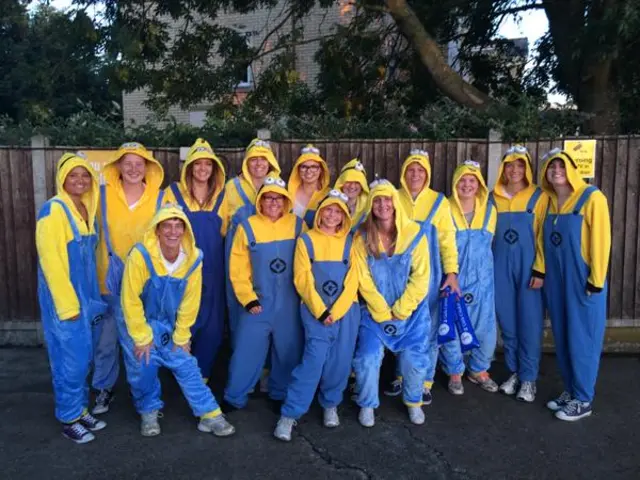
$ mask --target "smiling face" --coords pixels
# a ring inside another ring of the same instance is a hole
[[[395,210],[391,196],[377,196],[373,199],[372,206],[372,212],[375,218],[381,221],[386,221],[390,220],[394,218]]]
[[[422,167],[419,163],[413,163],[409,165],[405,171],[404,179],[407,187],[412,194],[420,193],[426,184],[427,180],[427,173],[426,169]]]
[[[343,210],[339,206],[335,205],[329,205],[322,208],[319,213],[320,221],[320,225],[329,229],[335,229],[336,232],[344,220],[345,215]]]
[[[322,172],[322,168],[320,164],[312,160],[309,160],[299,165],[298,170],[302,183],[307,184],[312,184],[317,185],[319,179]]]
[[[362,191],[362,187],[359,182],[350,181],[344,183],[341,188],[342,192],[349,197],[350,200],[359,197]]]
[[[260,180],[267,176],[269,172],[270,165],[266,157],[260,156],[250,158],[247,162],[247,166],[249,173],[254,180]]]
[[[552,187],[562,187],[567,186],[568,183],[565,164],[561,159],[553,159],[550,163],[547,168],[546,173],[546,180],[550,183]]]
[[[505,164],[503,170],[503,182],[506,184],[510,184],[517,185],[526,180],[526,165],[524,159],[518,159]]]
[[[169,250],[169,251],[178,249],[181,243],[183,235],[184,235],[186,226],[182,219],[176,218],[170,218],[159,223],[156,229],[156,232],[160,245],[162,251]]]
[[[118,162],[120,173],[124,184],[131,185],[131,186],[140,184],[144,181],[146,170],[146,160],[138,155],[129,153],[124,155]]]
[[[194,181],[201,183],[207,183],[211,177],[213,173],[214,168],[213,161],[209,159],[200,159],[195,161],[191,165],[191,174]]]
[[[92,178],[91,175],[87,169],[81,166],[76,166],[67,175],[63,184],[63,188],[70,196],[79,197],[88,192],[91,187]]]
[[[464,174],[460,179],[456,185],[456,189],[458,196],[460,200],[465,200],[475,198],[479,188],[479,182],[475,175],[469,174]]]
[[[274,222],[275,221],[284,215],[285,196],[281,194],[272,192],[266,192],[260,198],[260,212]]]

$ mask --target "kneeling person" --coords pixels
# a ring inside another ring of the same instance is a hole
[[[174,205],[164,205],[152,220],[141,243],[136,244],[127,258],[124,275],[121,298],[125,324],[119,323],[128,381],[130,385],[135,407],[142,417],[141,432],[143,436],[154,436],[159,434],[158,412],[163,406],[160,396],[160,382],[158,376],[158,368],[163,366],[171,370],[179,384],[194,414],[201,419],[197,429],[220,436],[232,435],[235,430],[225,419],[212,393],[203,381],[196,359],[190,353],[191,328],[196,320],[201,300],[202,270],[202,254],[196,247],[191,227],[186,216],[180,208]]]

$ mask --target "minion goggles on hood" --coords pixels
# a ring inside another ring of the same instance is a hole
[[[364,172],[365,168],[363,164],[358,160],[354,165],[346,167],[341,170],[341,173],[344,173],[345,171],[352,170],[356,170],[360,172]]]
[[[562,149],[557,147],[553,149],[543,156],[542,161],[544,164],[548,160],[554,157],[563,157],[569,161],[572,166],[576,169],[578,168],[576,163],[570,155]]]

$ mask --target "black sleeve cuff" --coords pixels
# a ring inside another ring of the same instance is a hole
[[[542,279],[544,280],[545,278],[545,274],[535,270],[532,270],[532,277]]]
[[[318,321],[323,322],[330,316],[330,314],[329,310],[325,310],[322,314],[318,319]]]
[[[587,283],[587,290],[592,293],[598,293],[602,292],[603,288],[600,288],[595,286],[588,282]]]
[[[250,302],[246,305],[244,307],[247,312],[249,312],[252,308],[261,306],[259,301],[257,300],[255,300]]]

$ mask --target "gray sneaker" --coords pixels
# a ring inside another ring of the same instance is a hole
[[[160,417],[158,410],[147,413],[141,415],[141,435],[147,437],[151,437],[159,435],[161,431],[160,425],[158,421],[159,415]]]
[[[555,412],[556,412],[564,408],[572,399],[570,393],[566,391],[563,391],[558,398],[554,399],[550,401],[546,404],[547,408]]]
[[[425,420],[425,415],[421,407],[408,407],[408,411],[410,420],[414,425],[420,425],[424,424]]]
[[[450,394],[455,395],[464,395],[464,387],[462,383],[462,375],[450,375],[448,385],[448,390]]]
[[[361,407],[358,417],[359,423],[363,426],[369,428],[373,427],[375,424],[375,420],[374,409],[369,407]]]
[[[507,395],[513,395],[517,392],[519,382],[518,375],[514,372],[507,380],[500,385],[499,390]]]
[[[287,442],[291,441],[292,429],[297,423],[294,419],[289,417],[281,416],[277,424],[273,434],[275,438]]]
[[[493,381],[487,372],[483,372],[479,374],[469,374],[468,378],[472,383],[477,384],[484,390],[488,392],[493,393],[497,392],[499,387],[495,381]]]
[[[235,433],[235,429],[226,419],[223,414],[212,418],[202,418],[198,424],[198,430],[202,432],[208,433],[212,433],[216,436],[221,437],[229,436]]]
[[[535,382],[523,381],[521,385],[516,397],[517,399],[525,402],[530,403],[534,402],[537,391]]]
[[[337,410],[337,407],[332,407],[324,409],[323,414],[323,423],[325,427],[330,428],[335,428],[339,426],[340,422]]]

